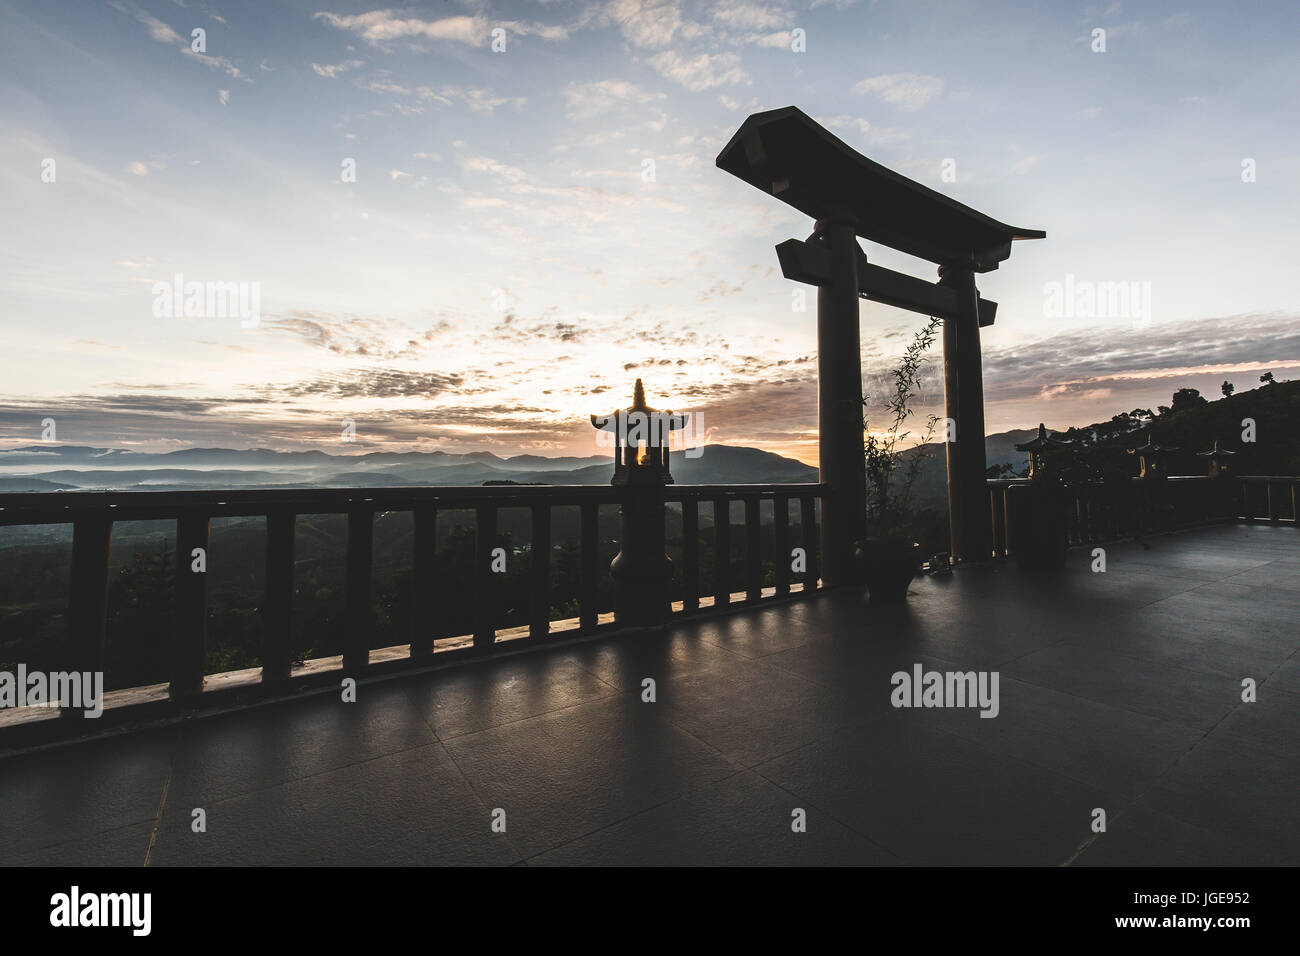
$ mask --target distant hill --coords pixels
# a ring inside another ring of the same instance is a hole
[[[305,487],[391,487],[445,485],[480,485],[487,481],[511,481],[523,483],[596,485],[609,483],[613,470],[612,453],[585,457],[547,458],[531,454],[504,458],[488,452],[457,454],[442,452],[381,452],[358,455],[333,455],[322,451],[280,452],[269,449],[200,448],[148,454],[97,447],[65,445],[34,445],[0,451],[0,491],[103,490],[191,490],[209,488]],[[672,473],[679,483],[774,483],[816,481],[817,470],[801,462],[758,449],[710,444],[695,458],[675,451],[670,457]]]
[[[0,476],[0,493],[21,492],[36,492],[66,490],[74,490],[77,486],[42,479],[21,476],[13,477]]]

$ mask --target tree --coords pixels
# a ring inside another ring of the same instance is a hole
[[[1207,404],[1207,400],[1195,388],[1180,388],[1172,396],[1171,410],[1176,413],[1202,405]]]
[[[1225,380],[1221,386],[1221,391],[1224,397],[1230,397],[1233,393],[1235,389],[1232,383]]]
[[[1275,384],[1273,372],[1269,371],[1260,376],[1259,381],[1266,384]]]

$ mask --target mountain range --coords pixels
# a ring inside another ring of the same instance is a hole
[[[301,487],[347,487],[479,485],[488,482],[595,485],[608,483],[612,475],[612,454],[584,457],[498,456],[489,452],[458,454],[443,452],[376,452],[359,455],[335,455],[320,451],[288,452],[265,449],[194,448],[161,453],[145,453],[87,446],[43,444],[0,450],[0,493],[69,490],[175,490],[216,488]],[[708,444],[696,458],[675,451],[670,457],[670,467],[677,482],[694,484],[776,483],[817,481],[817,469],[802,462],[754,448]]]

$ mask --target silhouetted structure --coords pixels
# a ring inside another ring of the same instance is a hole
[[[1040,423],[1037,436],[1029,441],[1015,444],[1016,450],[1029,452],[1028,460],[1029,464],[1028,478],[1033,479],[1041,479],[1044,473],[1042,462],[1043,453],[1047,448],[1067,446],[1071,443],[1067,440],[1056,438],[1055,433],[1049,434],[1045,428],[1045,423]]]
[[[947,462],[952,553],[962,560],[983,559],[991,555],[991,521],[985,481],[984,421],[979,326],[992,324],[997,305],[979,298],[974,274],[992,270],[1009,257],[1013,239],[1045,238],[1045,231],[1007,226],[864,157],[793,106],[750,115],[716,159],[716,165],[816,219],[808,241],[789,240],[776,247],[785,277],[818,286],[819,463],[822,483],[828,488],[822,525],[823,579],[831,586],[854,581],[853,542],[865,535],[864,469],[861,427],[861,367],[857,301],[860,296],[944,319],[945,402],[949,428]],[[939,264],[940,282],[933,284],[870,264],[854,238],[860,237]]]
[[[671,484],[669,440],[672,431],[685,427],[685,416],[650,408],[646,403],[642,380],[636,379],[632,406],[604,417],[590,416],[594,428],[615,433],[615,469],[611,484],[620,488],[621,549],[609,566],[615,583],[615,621],[625,625],[657,625],[666,622],[672,612],[668,588],[672,575],[672,563],[665,551],[665,485]]]
[[[1142,446],[1127,450],[1131,454],[1138,455],[1140,467],[1138,477],[1144,479],[1154,479],[1166,477],[1166,470],[1164,464],[1169,455],[1178,451],[1177,448],[1159,445],[1154,441],[1153,434],[1149,432],[1146,443]]]
[[[1234,452],[1220,448],[1220,440],[1216,439],[1211,450],[1197,453],[1197,457],[1207,458],[1209,467],[1208,476],[1214,478],[1227,477],[1229,473],[1230,458],[1236,454]]]
[[[621,485],[648,482],[662,484],[673,484],[669,461],[670,432],[684,428],[687,416],[650,408],[646,403],[642,381],[639,377],[635,383],[632,405],[607,416],[591,415],[592,425],[598,429],[613,434],[615,443],[615,470],[612,484]]]

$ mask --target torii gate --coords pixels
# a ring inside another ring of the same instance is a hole
[[[822,575],[828,586],[856,581],[852,544],[865,533],[865,472],[863,456],[859,297],[943,318],[943,358],[946,415],[956,426],[946,447],[952,554],[964,560],[979,560],[991,555],[991,519],[986,483],[985,433],[979,327],[993,324],[997,305],[979,297],[974,274],[991,271],[1010,255],[1012,240],[1045,238],[1045,231],[1007,226],[864,157],[795,107],[751,114],[717,157],[715,165],[815,218],[814,232],[808,241],[788,240],[775,247],[785,277],[818,286],[819,480],[828,487],[821,523]],[[867,263],[856,236],[939,264],[940,281],[934,284]]]

